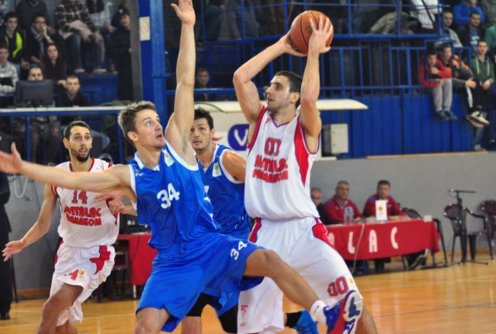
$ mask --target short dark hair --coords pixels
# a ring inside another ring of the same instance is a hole
[[[71,74],[67,76],[66,79],[66,80],[71,79],[77,79],[79,82],[79,77],[77,75]],[[48,49],[48,46],[47,47]]]
[[[37,65],[31,65],[28,71],[28,78],[29,76],[30,75],[32,70],[35,69],[39,69],[41,72],[44,78],[44,73],[43,68]]]
[[[482,39],[479,39],[477,43],[477,47],[480,43],[484,43],[488,44],[486,40]]]
[[[206,119],[210,129],[213,129],[214,127],[214,122],[210,112],[207,111],[201,108],[196,108],[195,111],[194,120],[203,119],[203,118]]]
[[[336,184],[336,188],[337,188],[341,185],[345,185],[349,186],[349,182],[345,180],[341,180]]]
[[[17,16],[16,12],[12,11],[7,13],[6,13],[4,17],[4,25],[6,24],[9,19],[14,18],[18,19],[18,14]]]
[[[301,90],[302,78],[301,76],[293,72],[289,71],[279,71],[274,75],[277,76],[283,76],[287,78],[289,82],[289,89],[291,93],[300,93]],[[300,103],[300,99],[298,99],[295,104],[296,107],[298,107]]]
[[[480,16],[482,15],[478,12],[474,10],[472,10],[469,15],[469,19],[470,18],[474,15],[478,15]]]
[[[85,122],[81,120],[75,120],[70,123],[64,128],[63,135],[65,139],[69,140],[71,133],[71,129],[76,126],[79,126],[87,128],[89,130],[91,130],[89,125]]]
[[[148,101],[141,101],[130,104],[119,113],[118,120],[119,125],[121,129],[126,140],[130,143],[134,145],[134,143],[128,138],[127,133],[131,131],[136,131],[135,119],[137,113],[143,110],[150,109],[156,111],[156,106],[152,102]]]
[[[9,51],[9,48],[7,44],[3,42],[0,42],[0,49],[7,49],[5,50]]]
[[[35,13],[35,14],[32,19],[31,23],[34,23],[35,22],[37,18],[41,17],[45,19],[45,24],[47,21],[47,20],[46,16],[41,13]]]
[[[381,187],[379,186],[388,185],[386,186],[391,187],[391,185],[389,181],[387,180],[380,180],[377,185],[377,188]]]

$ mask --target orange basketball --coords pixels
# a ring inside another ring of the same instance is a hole
[[[292,47],[296,50],[304,54],[308,54],[308,44],[310,37],[312,33],[312,29],[310,23],[310,19],[314,18],[314,23],[317,24],[321,15],[327,17],[321,12],[312,10],[308,10],[303,12],[296,17],[293,21],[290,29],[289,40]],[[333,33],[329,38],[326,44],[328,46],[330,45],[333,39]]]

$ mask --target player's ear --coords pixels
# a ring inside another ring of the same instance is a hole
[[[138,140],[138,136],[136,132],[132,131],[128,131],[127,133],[127,137],[133,142],[136,142]]]
[[[290,101],[292,104],[296,104],[300,98],[300,93],[298,92],[294,92],[290,93]]]
[[[68,139],[64,137],[63,140],[63,144],[66,149],[69,149],[69,141]]]

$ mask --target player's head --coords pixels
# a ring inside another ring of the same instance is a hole
[[[125,137],[133,146],[142,145],[161,149],[165,145],[165,140],[161,123],[154,104],[148,101],[140,101],[131,104],[121,111],[118,117],[118,122]]]
[[[335,195],[341,200],[348,200],[349,197],[350,187],[349,183],[346,181],[342,180],[337,183],[335,190]]]
[[[213,119],[209,112],[208,112],[200,108],[195,110],[194,122],[191,128],[189,138],[193,148],[198,154],[206,150],[212,145],[215,132],[214,126]]]
[[[64,130],[63,135],[64,137],[63,142],[64,146],[68,151],[71,158],[76,158],[80,162],[84,162],[88,160],[90,156],[90,151],[92,147],[92,138],[89,125],[85,122],[80,120],[76,120],[67,125]]]
[[[322,201],[322,193],[319,187],[313,187],[312,186],[310,196],[311,194],[311,199],[316,206],[320,204]]]
[[[377,197],[379,197],[381,199],[387,199],[390,195],[390,190],[391,186],[389,181],[387,180],[380,180],[377,185]]]
[[[299,105],[300,101],[300,93],[302,80],[301,76],[289,71],[279,71],[274,76],[266,90],[268,109],[273,112],[277,112],[279,109],[292,106],[296,109]]]

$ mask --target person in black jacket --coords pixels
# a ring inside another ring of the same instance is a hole
[[[10,270],[11,260],[6,261],[0,260],[0,320],[6,320],[10,319],[10,307],[12,300],[12,286]],[[10,189],[8,180],[6,174],[0,172],[0,249],[4,249],[9,240],[9,234],[11,231],[10,223],[5,208],[5,204],[9,201],[10,193]]]
[[[120,16],[119,25],[115,31],[111,35],[110,40],[109,55],[116,68],[118,75],[118,96],[120,100],[133,100],[132,89],[133,85],[132,81],[131,64],[130,25],[130,18],[129,14],[124,13]]]

